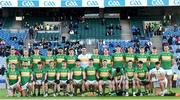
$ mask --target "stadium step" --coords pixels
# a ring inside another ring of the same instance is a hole
[[[121,21],[120,26],[121,24],[121,30],[122,28],[121,32],[122,34],[121,35],[121,39],[126,40],[131,40],[132,36],[130,29],[130,22],[127,20],[121,20],[120,23]]]
[[[14,21],[12,25],[12,28],[15,29],[20,29],[21,27],[21,21]]]
[[[158,52],[161,52],[162,50],[162,36],[153,36],[151,39],[153,46],[155,46],[157,48]]]

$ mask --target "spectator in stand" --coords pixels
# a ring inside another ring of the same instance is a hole
[[[87,31],[89,28],[89,27],[88,23],[86,23],[85,28]]]
[[[180,36],[177,36],[177,45],[180,45]]]
[[[131,29],[131,31],[133,35],[134,36],[138,35],[136,34],[137,28],[133,25]]]
[[[45,27],[45,30],[48,31],[50,30],[50,27],[48,23]]]
[[[171,45],[173,53],[175,53],[177,48],[176,44],[177,46],[177,43],[176,36],[173,36],[172,39],[172,47]]]
[[[0,45],[5,45],[6,44],[4,40],[0,40]]]
[[[30,27],[29,30],[29,39],[34,39],[34,34],[35,32],[33,27]]]
[[[69,25],[69,28],[70,30],[73,29],[73,22],[71,21]]]
[[[172,45],[172,36],[169,36],[168,43],[170,45]]]
[[[75,34],[74,33],[74,30],[70,30],[69,33],[71,35]]]
[[[1,19],[0,21],[0,29],[1,29],[3,25],[3,21]]]
[[[109,27],[110,31],[112,29],[114,29],[114,25],[111,23]]]
[[[121,27],[119,23],[117,26],[116,24],[116,29],[117,29],[121,30]]]
[[[176,23],[174,26],[174,31],[175,33],[178,29],[178,27]]]
[[[10,37],[10,40],[15,41],[17,40],[17,37],[14,33],[14,35]]]
[[[141,36],[140,28],[138,27],[136,31],[136,35]]]
[[[39,25],[40,29],[40,30],[44,30],[44,26],[41,24]]]

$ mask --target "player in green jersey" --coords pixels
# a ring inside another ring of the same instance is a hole
[[[98,88],[98,83],[96,79],[98,79],[96,77],[97,73],[97,69],[95,68],[93,63],[93,59],[89,59],[89,66],[85,69],[86,77],[86,81],[85,86],[87,91],[91,93],[90,94],[91,96],[95,94],[94,93]]]
[[[76,94],[77,96],[77,90],[79,87],[81,91],[81,95],[83,96],[85,91],[84,82],[85,78],[86,80],[84,68],[83,69],[80,65],[80,60],[78,60],[80,59],[76,60],[76,64],[74,68],[72,68],[71,73],[71,77],[73,80],[73,87],[74,91],[73,91],[75,96]]]
[[[148,61],[149,55],[145,53],[145,48],[143,47],[140,48],[140,53],[138,54],[136,54],[136,58],[137,62],[142,61],[143,63],[143,67],[147,67],[148,63]]]
[[[69,55],[65,56],[65,60],[67,61],[67,66],[70,70],[75,66],[75,62],[77,58],[78,57],[74,55],[74,50],[75,49],[71,48],[69,50]]]
[[[47,97],[48,95],[48,91],[49,87],[53,87],[54,92],[53,95],[54,96],[56,96],[56,81],[55,83],[57,73],[57,69],[56,69],[54,61],[50,61],[49,63],[49,67],[45,69],[46,70],[45,73],[45,75],[44,88],[45,86],[44,90],[45,88],[45,92],[44,96]]]
[[[51,61],[55,61],[55,57],[53,55],[52,49],[50,47],[47,52],[47,56],[44,56],[45,68],[48,68],[49,66],[49,62]]]
[[[117,94],[118,93],[123,89],[124,84],[123,79],[124,81],[124,68],[122,68],[118,67],[118,69],[117,67],[115,71],[112,71],[112,75],[114,78],[113,86],[113,90],[115,90]]]
[[[58,47],[57,52],[56,58],[57,68],[61,68],[62,64],[62,61],[65,60],[65,55],[63,49],[64,48],[59,48]]]
[[[10,68],[7,72],[7,76],[6,81],[8,92],[8,96],[13,96],[16,92],[19,96],[19,91],[20,87],[19,82],[20,84],[20,77],[19,73],[16,69],[16,65],[14,64],[12,64],[11,69]]]
[[[45,73],[43,69],[43,63],[42,62],[38,62],[37,67],[37,69],[33,71],[33,78],[34,82],[33,80],[33,85],[34,97],[36,94],[36,89],[38,89],[38,96],[40,96],[40,91],[41,87],[44,89],[44,76]],[[43,93],[44,91],[43,89]]]
[[[22,96],[29,96],[32,91],[32,85],[33,77],[31,69],[28,67],[28,62],[26,61],[24,61],[24,63],[23,67],[21,67],[20,71],[20,75],[21,79],[20,77],[21,81],[22,93]]]
[[[172,77],[173,73],[172,69],[173,63],[173,55],[169,50],[169,48],[166,44],[164,47],[164,52],[161,53],[161,65],[164,70],[165,70],[165,74],[167,75],[168,83],[168,87],[171,93],[172,91]]]
[[[104,51],[104,55],[101,55],[101,62],[102,64],[104,60],[107,60],[107,65],[110,69],[112,66],[112,56],[109,55],[109,51],[108,48],[105,48]]]
[[[115,68],[115,69],[119,67],[122,68],[124,67],[124,53],[121,52],[121,50],[122,50],[120,46],[116,46],[115,50],[117,51],[113,54],[113,68]]]
[[[33,71],[37,69],[37,65],[39,61],[40,63],[42,61],[42,57],[39,53],[39,48],[36,47],[34,50],[34,54],[32,55],[31,56],[32,67]]]
[[[128,48],[128,53],[125,54],[125,63],[126,61],[125,66],[126,67],[128,66],[128,62],[130,59],[133,63],[133,66],[136,66],[134,65],[135,63],[135,58],[134,49],[131,47]]]
[[[150,54],[149,59],[149,70],[153,69],[155,66],[155,62],[161,61],[160,60],[160,56],[157,52],[157,51],[156,47],[153,47],[151,51],[152,51],[152,54]]]
[[[20,57],[20,61],[22,66],[24,65],[24,61],[27,61],[28,63],[28,67],[32,68],[31,67],[31,58],[29,56],[29,51],[26,49],[24,49],[23,52],[23,56]]]
[[[19,58],[16,54],[15,55],[16,51],[13,47],[12,49],[11,47],[10,54],[6,59],[6,63],[8,68],[11,68],[11,64],[15,64],[16,66],[16,70],[18,70],[19,62]]]
[[[135,87],[134,74],[135,76],[135,68],[133,67],[133,63],[130,59],[128,62],[128,65],[125,69],[125,86],[126,96],[130,96],[129,95],[128,91],[130,90],[128,90],[130,86],[132,86],[133,92],[133,96],[136,96]]]
[[[93,59],[93,63],[94,67],[98,69],[100,66],[100,57],[98,48],[94,48],[93,51],[93,53],[91,57]]]
[[[62,64],[62,67],[61,68],[57,70],[57,78],[56,76],[57,80],[57,88],[58,92],[60,92],[60,88],[63,87],[64,91],[64,95],[68,96],[70,92],[70,83],[69,85],[70,79],[70,71],[68,67],[67,69],[67,61],[63,60],[61,64]]]
[[[138,91],[140,94],[140,96],[143,96],[142,92],[141,89],[142,91],[141,86],[145,86],[145,88],[146,90],[149,83],[148,76],[148,71],[147,67],[145,67],[144,68],[143,63],[144,62],[140,61],[139,60],[138,65],[135,71],[136,72],[135,77],[135,82],[138,89]]]
[[[111,68],[107,67],[107,60],[103,60],[102,64],[104,65],[98,70],[97,80],[98,78],[99,82],[99,91],[100,91],[99,95],[101,96],[106,93],[103,93],[103,88],[104,90],[105,85],[108,85],[109,89],[109,95],[112,95],[112,87],[113,89],[112,85],[112,81]]]

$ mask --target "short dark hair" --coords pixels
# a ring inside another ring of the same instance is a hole
[[[89,61],[93,61],[92,57],[91,59],[90,57]]]
[[[129,60],[128,63],[133,61],[131,60]]]
[[[121,48],[121,46],[119,45],[117,45],[116,48],[118,47]]]
[[[48,63],[52,63],[53,62],[54,64],[54,61],[51,61]]]
[[[141,61],[137,62],[140,64],[143,64],[143,62]]]
[[[75,50],[72,48],[68,49],[71,50]]]
[[[141,46],[140,49],[144,49],[144,46]]]
[[[60,49],[64,49],[61,47],[57,48]]]
[[[67,61],[65,60],[63,60],[62,63],[67,63]]]
[[[155,47],[151,48],[154,49],[158,49]]]
[[[29,61],[25,61],[23,62],[27,62]]]
[[[80,59],[77,59],[76,62],[80,62]]]
[[[107,60],[103,60],[103,62],[106,61],[107,63]]]
[[[158,61],[154,63],[156,64],[154,65],[159,65],[161,63]]]
[[[98,47],[93,48],[96,49],[98,49]]]
[[[52,51],[52,49],[50,48],[48,48],[48,51]]]
[[[37,63],[39,64],[37,65],[43,64],[41,61]]]
[[[33,48],[36,50],[39,50],[39,48],[37,47]]]

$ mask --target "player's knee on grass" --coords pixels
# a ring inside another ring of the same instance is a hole
[[[103,81],[101,79],[99,82],[100,87],[101,86],[103,85]]]

